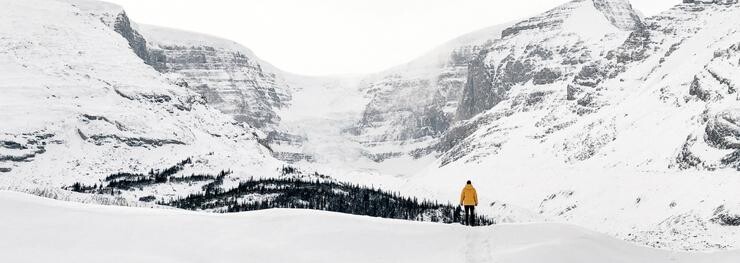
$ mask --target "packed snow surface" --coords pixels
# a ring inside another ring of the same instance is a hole
[[[0,194],[0,243],[0,260],[5,262],[287,262],[548,262],[736,262],[740,257],[740,251],[728,251],[713,253],[692,253],[667,251],[638,246],[574,226],[559,224],[505,224],[488,227],[472,228],[461,226],[401,221],[306,210],[276,209],[234,214],[212,214],[172,210],[162,210],[91,205],[64,202],[3,190]]]

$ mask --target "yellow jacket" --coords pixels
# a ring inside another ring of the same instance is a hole
[[[471,184],[467,184],[463,189],[461,193],[460,202],[461,205],[473,205],[477,206],[478,205],[478,201],[477,194],[475,189]]]

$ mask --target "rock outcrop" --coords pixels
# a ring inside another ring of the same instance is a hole
[[[235,121],[248,123],[254,127],[274,130],[280,120],[275,110],[286,105],[290,99],[290,92],[287,84],[274,72],[268,72],[262,67],[261,62],[246,48],[227,40],[176,30],[144,25],[140,27],[148,41],[148,56],[147,63],[179,85],[192,89],[202,95],[208,104],[234,117]]]

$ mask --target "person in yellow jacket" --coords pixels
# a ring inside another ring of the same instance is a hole
[[[466,184],[461,193],[460,200],[460,205],[464,206],[465,216],[463,221],[465,225],[473,226],[475,222],[474,221],[474,212],[475,208],[478,204],[478,200],[476,191],[469,179]]]

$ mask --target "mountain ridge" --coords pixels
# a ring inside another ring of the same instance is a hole
[[[738,247],[735,221],[740,213],[733,190],[739,183],[735,174],[740,167],[737,82],[740,8],[734,4],[680,4],[658,15],[639,18],[626,1],[576,0],[512,25],[489,28],[462,41],[440,47],[419,60],[364,79],[302,77],[272,69],[239,44],[187,32],[152,32],[131,22],[120,7],[84,0],[1,0],[6,9],[0,11],[0,67],[6,74],[0,75],[3,126],[0,130],[0,187],[66,198],[61,189],[95,186],[125,175],[132,186],[104,198],[88,197],[97,202],[151,206],[151,201],[166,201],[212,189],[229,190],[251,177],[295,177],[307,180],[335,180],[366,185],[446,202],[456,199],[459,183],[472,179],[480,191],[480,211],[502,221],[570,222],[644,245],[681,250],[712,250]],[[162,173],[176,173],[177,180],[146,185]],[[267,196],[238,196],[240,203],[271,198]],[[713,189],[711,194],[696,189]]]

